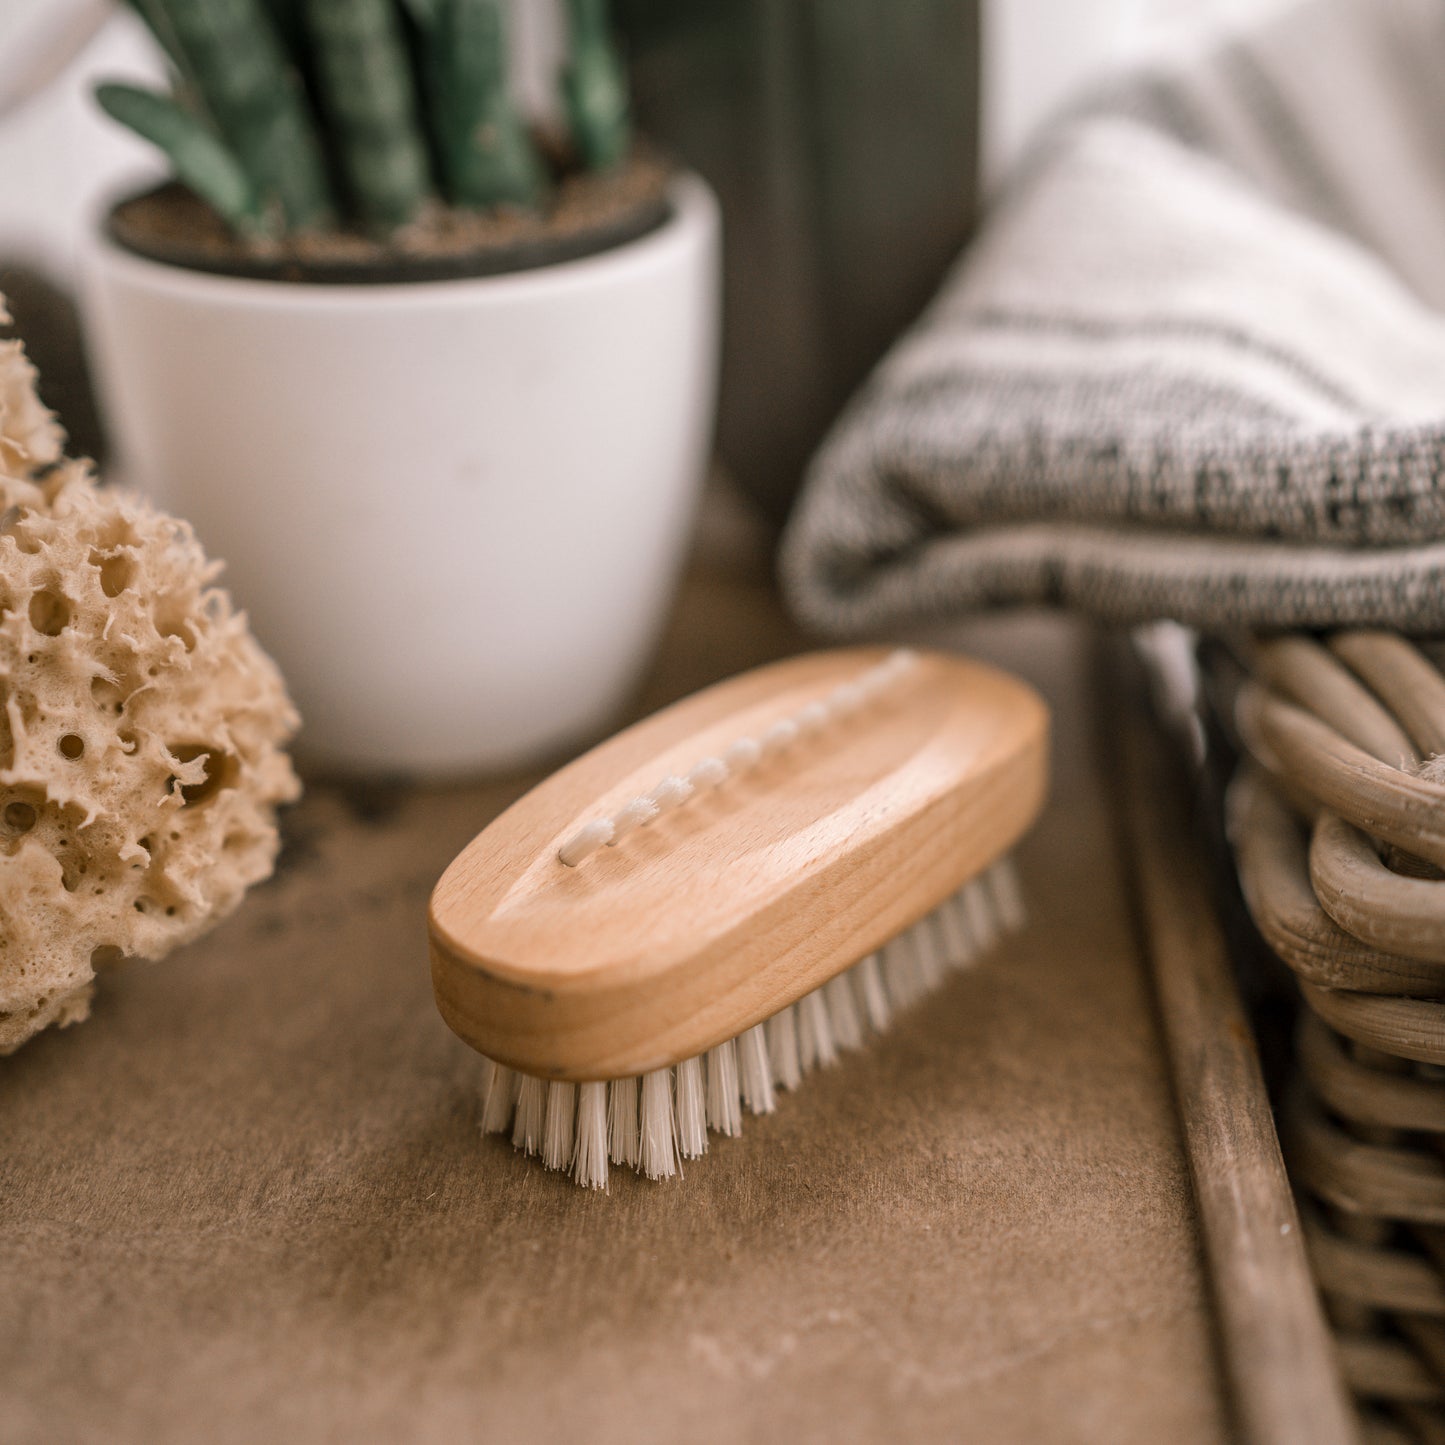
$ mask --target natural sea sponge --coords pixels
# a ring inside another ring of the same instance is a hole
[[[209,562],[188,525],[138,499],[96,486],[84,464],[60,460],[61,433],[34,395],[33,370],[14,344],[0,348],[0,1053],[9,1053],[47,1025],[72,1023],[87,1016],[96,966],[125,954],[156,958],[204,931],[238,904],[247,887],[270,875],[278,845],[274,809],[299,795],[299,785],[283,747],[299,723],[278,670],[214,581],[220,565]]]

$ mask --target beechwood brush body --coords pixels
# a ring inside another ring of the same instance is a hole
[[[703,691],[622,732],[553,775],[503,813],[452,862],[433,892],[430,914],[432,974],[438,1006],[448,1025],[487,1059],[482,1124],[586,1185],[605,1187],[609,1160],[663,1178],[706,1149],[708,1131],[739,1134],[742,1112],[771,1112],[777,1088],[794,1089],[810,1067],[831,1063],[1023,921],[1018,884],[1006,854],[1036,816],[1047,786],[1047,710],[1032,689],[995,669],[950,655],[860,648],[810,654],[749,672]]]

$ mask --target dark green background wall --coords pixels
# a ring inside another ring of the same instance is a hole
[[[785,513],[815,442],[888,343],[921,309],[965,238],[974,208],[978,129],[979,17],[977,0],[613,0],[632,66],[639,124],[713,183],[724,204],[726,255],[724,368],[720,439],[723,456],[748,491],[777,519]]]

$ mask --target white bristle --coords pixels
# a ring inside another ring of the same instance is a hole
[[[799,725],[789,717],[779,720],[768,727],[761,737],[760,741],[763,752],[768,754],[782,750],[792,745],[799,736]]]
[[[687,800],[694,791],[693,785],[684,778],[670,775],[657,784],[648,796],[656,808],[655,817],[671,810]]]
[[[724,762],[735,773],[745,772],[757,764],[762,755],[762,749],[758,741],[750,737],[743,737],[731,744],[723,755]]]
[[[745,1031],[737,1040],[739,1086],[743,1104],[754,1115],[774,1112],[775,1104],[770,1063],[764,1026],[760,1024]]]
[[[612,820],[603,818],[594,820],[585,825],[563,844],[558,855],[560,861],[570,867],[575,867],[585,858],[613,840],[615,830]]]
[[[830,980],[822,990],[827,1007],[832,1035],[839,1049],[850,1050],[860,1048],[864,1039],[864,1031],[849,975],[845,972]]]
[[[830,709],[824,702],[815,701],[804,706],[795,716],[794,720],[800,734],[807,735],[820,731],[830,719]]]
[[[802,1071],[799,1059],[796,1026],[795,1009],[790,1005],[768,1020],[766,1026],[772,1076],[779,1087],[792,1091],[798,1088],[802,1078]]]
[[[585,1187],[606,1189],[608,1181],[607,1128],[607,1107],[608,1085],[604,1082],[588,1082],[579,1087],[573,1174],[576,1182]]]
[[[517,1148],[540,1156],[548,1169],[570,1169],[577,1184],[606,1189],[610,1162],[637,1168],[655,1180],[681,1173],[681,1161],[705,1154],[708,1130],[738,1136],[743,1108],[756,1115],[775,1110],[775,1088],[795,1090],[809,1069],[836,1063],[838,1051],[861,1048],[869,1031],[885,1031],[893,1015],[944,983],[950,968],[962,968],[1025,923],[1025,905],[1015,866],[1006,858],[966,884],[930,914],[877,950],[764,1022],[698,1056],[638,1077],[578,1085],[526,1076],[491,1060],[483,1059],[481,1129],[488,1133],[508,1133]],[[762,739],[740,738],[721,756],[704,757],[684,776],[670,775],[614,815],[582,826],[559,850],[559,859],[570,865],[703,790],[714,788],[755,764],[766,750],[780,749],[858,708],[914,665],[915,655],[904,650],[767,730]]]
[[[964,905],[971,935],[980,950],[987,951],[998,942],[999,928],[989,888],[981,878],[975,878],[966,885],[963,891]]]
[[[968,925],[964,903],[960,895],[955,894],[941,906],[936,915],[944,946],[947,962],[951,967],[961,969],[975,961],[976,951]]]
[[[701,1057],[694,1057],[677,1064],[675,1073],[677,1131],[679,1151],[684,1159],[698,1158],[707,1150],[707,1129],[704,1079]]]
[[[931,914],[921,919],[909,932],[914,946],[921,988],[924,993],[934,990],[943,982],[947,972],[947,951],[940,936],[936,918]]]
[[[858,994],[870,1027],[877,1033],[887,1029],[891,1020],[891,1012],[883,979],[881,954],[877,952],[865,956],[850,972],[856,983]]]
[[[907,1001],[910,1007],[920,999],[928,991],[925,977],[918,924],[902,933],[896,941],[899,948],[911,961],[911,970],[908,974],[908,986],[910,990]]]
[[[797,1005],[799,1054],[801,1066],[805,1071],[815,1066],[827,1066],[836,1062],[836,1051],[826,1006],[820,990],[815,990],[801,998]]]
[[[1008,933],[1017,932],[1025,926],[1027,915],[1022,889],[1014,862],[1011,858],[1005,858],[991,868],[987,876],[997,915],[1004,931]]]
[[[552,1081],[547,1088],[542,1154],[544,1166],[550,1169],[564,1169],[571,1165],[573,1153],[576,1104],[576,1084],[569,1082]]]
[[[628,834],[649,822],[657,815],[657,806],[649,796],[636,797],[621,809],[612,819],[613,835],[607,846],[614,846]]]
[[[609,1086],[609,1154],[613,1163],[637,1168],[640,1158],[638,1092],[638,1078],[631,1077],[612,1080]]]
[[[492,1064],[490,1076],[484,1083],[481,1129],[485,1133],[507,1133],[510,1127],[518,1083],[518,1077],[511,1069],[488,1060]]]
[[[866,696],[856,683],[845,683],[836,688],[829,698],[829,705],[835,716],[846,717],[855,713],[865,704]]]
[[[641,1130],[641,1167],[650,1179],[670,1177],[677,1172],[670,1067],[649,1072],[642,1077]]]
[[[905,933],[891,940],[882,949],[883,971],[889,1001],[895,1010],[907,1009],[919,994],[916,958],[915,952]]]
[[[514,1146],[530,1154],[538,1153],[542,1146],[547,1096],[547,1081],[530,1075],[521,1074],[512,1140]]]
[[[720,757],[706,757],[699,761],[687,774],[687,778],[696,790],[701,791],[717,787],[727,780],[729,773],[728,764]]]
[[[706,1056],[706,1107],[708,1127],[718,1133],[736,1137],[741,1131],[741,1116],[734,1041],[730,1039],[709,1050]]]

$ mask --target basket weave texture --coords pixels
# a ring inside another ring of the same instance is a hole
[[[1322,638],[1286,636],[1244,644],[1231,710],[1244,761],[1229,790],[1228,827],[1245,899],[1259,932],[1295,974],[1303,1000],[1281,1122],[1282,1141],[1305,1222],[1311,1257],[1336,1336],[1342,1369],[1362,1408],[1367,1439],[1445,1441],[1445,678],[1431,649],[1390,633],[1355,631]]]

